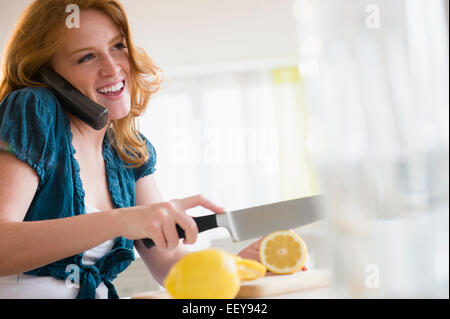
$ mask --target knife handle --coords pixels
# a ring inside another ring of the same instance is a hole
[[[214,228],[218,227],[216,218],[216,214],[210,214],[212,215],[207,215],[193,218],[198,227],[198,231],[201,232]],[[153,247],[155,245],[152,239],[148,238],[147,238],[142,239],[142,240],[146,248],[149,249]],[[176,228],[179,238],[185,238],[185,231],[177,224],[176,223]]]

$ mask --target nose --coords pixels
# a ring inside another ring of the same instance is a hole
[[[102,76],[109,77],[114,77],[118,75],[120,71],[121,68],[118,62],[114,60],[113,56],[107,55],[103,59],[100,71],[100,75]]]

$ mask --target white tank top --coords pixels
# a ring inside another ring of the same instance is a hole
[[[27,275],[21,274],[3,277],[0,277],[0,299],[75,299],[80,289],[72,284],[66,284],[66,281],[57,279],[49,276],[43,277]],[[82,262],[85,265],[92,265],[111,250],[115,239],[111,239],[91,249],[84,252]],[[96,290],[96,299],[108,299],[108,290],[102,281]],[[100,211],[86,203],[86,214]]]

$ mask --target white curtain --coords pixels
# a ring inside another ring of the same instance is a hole
[[[310,195],[315,190],[314,177],[305,151],[304,136],[304,109],[302,102],[297,66],[286,68],[212,73],[206,74],[172,76],[168,73],[160,91],[150,102],[148,110],[140,120],[140,129],[155,146],[158,156],[156,177],[165,200],[184,197],[200,193],[229,210],[237,209]],[[209,231],[207,238],[229,236],[224,230]],[[189,215],[196,216],[208,213],[204,208],[189,209]],[[292,81],[292,73],[296,80]]]
[[[332,218],[334,234],[330,239],[337,281],[350,296],[423,297],[448,296],[449,234],[448,228],[449,88],[448,13],[443,0],[350,0],[342,2],[333,0],[298,0],[295,7],[299,32],[300,72],[304,77],[309,102],[313,110],[312,121],[311,144],[326,195],[326,214]],[[383,281],[379,289],[367,289],[367,266],[376,266]]]

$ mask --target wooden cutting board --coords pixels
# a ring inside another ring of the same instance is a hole
[[[251,281],[245,281],[241,283],[241,286],[236,298],[248,298],[265,297],[296,292],[304,290],[313,289],[327,286],[331,284],[331,272],[328,270],[321,270],[316,270],[300,271],[296,273],[287,275],[272,275]],[[133,299],[171,299],[170,295],[165,291],[150,291],[136,294],[131,297]]]

